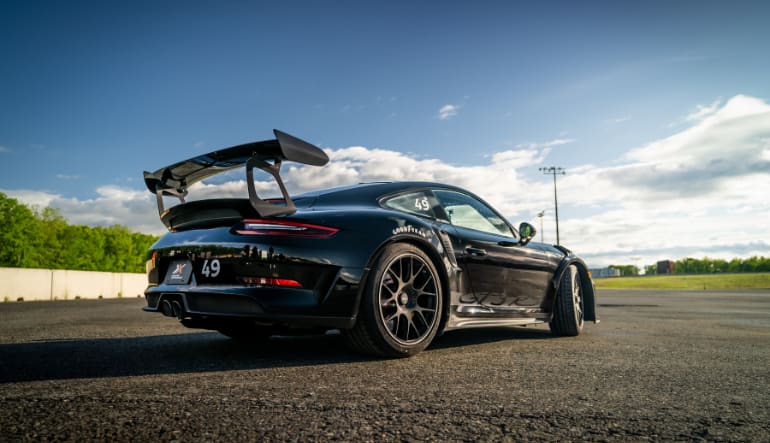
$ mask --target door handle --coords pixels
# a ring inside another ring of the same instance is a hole
[[[478,256],[476,257],[484,256],[487,254],[486,250],[479,248],[471,247],[467,247],[466,250],[467,253],[473,256]]]

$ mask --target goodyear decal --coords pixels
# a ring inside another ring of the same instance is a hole
[[[394,235],[406,233],[418,235],[424,238],[430,238],[431,236],[430,231],[422,228],[418,228],[411,225],[407,225],[394,228],[392,232]]]

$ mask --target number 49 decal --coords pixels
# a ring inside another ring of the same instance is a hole
[[[422,199],[418,198],[415,199],[415,204],[414,204],[417,209],[417,210],[428,211],[430,208],[429,202],[428,202],[427,198],[423,197]]]
[[[204,261],[204,263],[201,272],[203,276],[213,278],[218,276],[221,270],[220,263],[218,259],[214,259],[210,261],[210,263],[208,259]]]

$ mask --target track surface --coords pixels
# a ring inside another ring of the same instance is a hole
[[[169,318],[141,312],[142,299],[124,300],[0,303],[0,441],[93,440],[146,441],[341,440],[346,441],[493,440],[695,440],[770,441],[770,291],[677,293],[601,291],[600,295],[601,325],[588,324],[580,338],[552,338],[546,327],[479,329],[446,333],[425,352],[408,360],[379,360],[347,352],[339,336],[274,338],[264,345],[240,345],[215,333],[188,331]]]

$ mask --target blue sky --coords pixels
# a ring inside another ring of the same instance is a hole
[[[142,231],[161,232],[150,196],[142,194],[141,173],[210,150],[270,137],[276,127],[329,149],[337,163],[318,173],[299,169],[291,185],[297,190],[364,179],[433,178],[466,186],[495,203],[515,222],[531,220],[540,208],[552,213],[551,183],[537,168],[556,164],[567,169],[560,209],[562,241],[600,264],[696,256],[770,255],[770,222],[770,209],[756,187],[770,188],[770,119],[766,109],[770,96],[770,2],[396,2],[55,2],[3,1],[0,10],[0,190],[23,201],[59,207],[72,222],[96,224],[121,223]],[[734,224],[742,235],[709,237],[711,225]],[[680,172],[666,173],[665,158],[679,158]],[[733,148],[754,165],[751,169],[728,154]],[[545,236],[553,236],[552,220],[545,218]],[[689,239],[693,217],[703,223]],[[666,216],[661,232],[649,230]],[[734,206],[724,209],[726,194]],[[654,174],[633,174],[646,168]],[[742,219],[756,220],[744,227]]]

